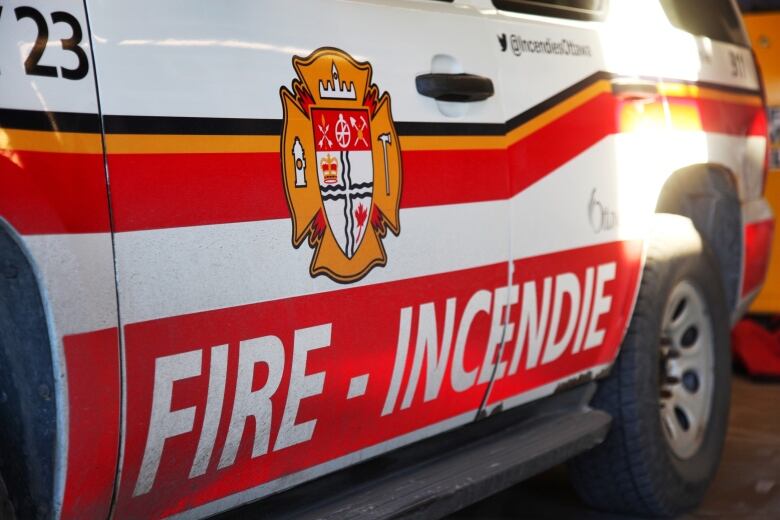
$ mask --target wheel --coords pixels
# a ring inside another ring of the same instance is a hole
[[[612,414],[613,423],[604,443],[569,462],[570,478],[580,497],[592,507],[617,512],[650,516],[674,516],[694,508],[701,500],[718,466],[727,427],[730,398],[730,374],[729,315],[716,260],[688,219],[665,215],[667,222],[649,241],[646,262],[635,309],[620,353],[609,375],[600,383],[591,405]]]

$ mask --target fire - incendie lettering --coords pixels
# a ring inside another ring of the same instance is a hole
[[[189,479],[200,479],[210,471],[226,471],[240,460],[250,460],[312,442],[317,436],[317,422],[328,416],[331,405],[347,414],[351,402],[373,410],[375,420],[392,420],[393,415],[413,413],[415,408],[435,401],[443,395],[464,394],[474,388],[486,388],[493,377],[498,381],[529,377],[536,371],[563,362],[602,345],[605,339],[605,318],[612,310],[617,264],[612,261],[489,289],[480,287],[465,297],[448,297],[399,308],[396,314],[392,368],[374,404],[364,401],[371,389],[366,387],[356,396],[351,382],[337,394],[327,388],[328,369],[312,368],[310,361],[320,349],[327,349],[327,356],[338,356],[339,344],[332,342],[338,327],[350,324],[335,322],[296,329],[291,335],[291,345],[275,334],[240,340],[235,351],[227,343],[156,358],[155,363],[149,425],[133,496],[144,495],[152,490],[168,444],[178,436],[192,435],[194,448],[187,466]],[[206,382],[200,404],[179,407],[186,383],[201,378]],[[371,376],[377,366],[355,366],[351,377],[367,381],[383,381],[382,376]],[[251,451],[241,451],[242,440],[250,441]],[[319,405],[303,408],[307,401],[316,399]],[[280,397],[284,406],[273,406]]]

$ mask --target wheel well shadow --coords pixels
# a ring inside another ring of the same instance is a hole
[[[711,249],[717,260],[729,312],[733,311],[737,305],[742,265],[742,226],[741,207],[736,180],[733,172],[721,165],[701,164],[687,167],[674,172],[667,180],[662,189],[656,207],[656,213],[670,213],[690,218],[696,228]]]

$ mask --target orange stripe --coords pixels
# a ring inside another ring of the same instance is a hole
[[[103,152],[100,134],[94,133],[84,133],[6,129],[0,128],[0,149],[19,151],[53,152],[66,153],[99,154]]]
[[[718,101],[741,104],[751,106],[762,106],[762,100],[760,96],[751,94],[741,94],[721,91],[721,90],[693,85],[677,83],[665,83],[663,82],[657,85],[659,93],[668,97],[681,97],[697,99],[710,99]]]
[[[107,134],[106,141],[108,152],[112,154],[124,154],[143,153],[147,154],[166,153],[251,153],[278,152],[280,145],[280,136],[222,135],[163,135],[147,134],[143,135],[131,134]]]
[[[107,134],[106,145],[110,154],[149,154],[172,153],[192,154],[205,153],[271,153],[279,151],[280,136],[225,135]],[[601,94],[611,92],[611,80],[599,80],[502,136],[400,136],[401,148],[407,151],[430,150],[493,150],[506,148],[534,133]],[[0,129],[0,149],[73,153],[101,153],[102,149],[99,134]],[[679,83],[659,83],[658,90],[663,96],[697,99],[707,99],[758,107],[763,103],[758,95],[730,93],[711,88]],[[690,124],[699,118],[678,107],[671,113],[676,125],[683,129],[700,130],[700,125]],[[632,115],[623,113],[620,118],[626,123],[623,128],[628,129],[637,123],[637,114]],[[657,110],[651,106],[646,106],[647,111]]]

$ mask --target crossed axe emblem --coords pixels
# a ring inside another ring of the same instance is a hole
[[[355,139],[356,145],[358,141],[363,141],[364,145],[368,146],[368,143],[364,136],[364,132],[367,126],[367,122],[363,116],[360,116],[361,125],[359,127],[357,124],[357,120],[351,116],[349,117],[351,126],[356,129],[357,135]]]
[[[318,142],[318,145],[321,149],[323,146],[323,142],[327,142],[328,147],[332,147],[332,142],[327,136],[330,129],[330,125],[326,121],[323,114],[321,117],[321,123],[318,123],[318,128],[322,135],[322,136]]]

